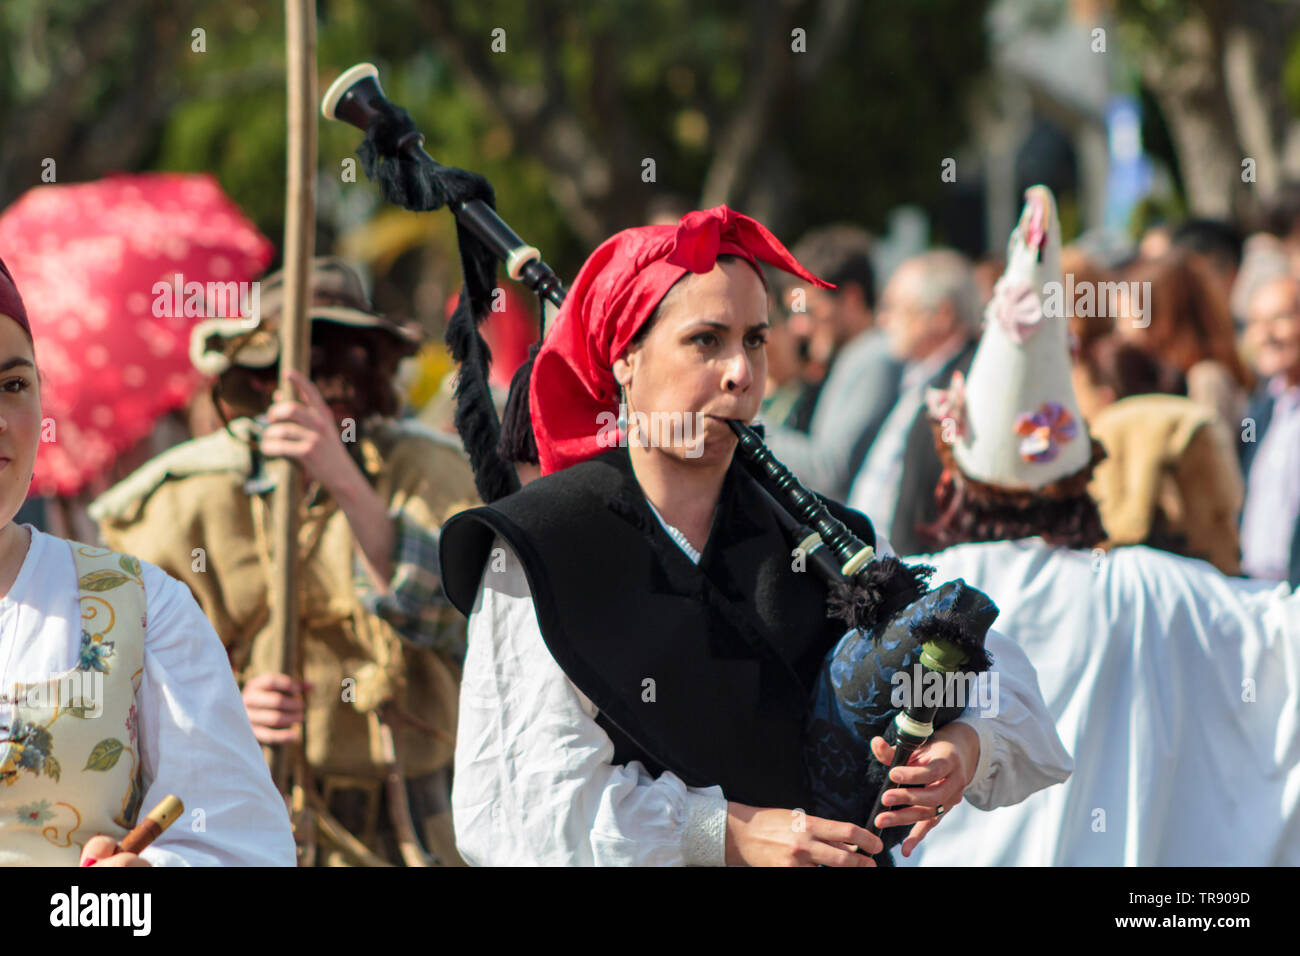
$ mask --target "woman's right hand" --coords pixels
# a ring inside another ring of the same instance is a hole
[[[729,801],[726,834],[725,863],[734,866],[876,866],[871,856],[884,849],[880,838],[861,827],[848,823],[811,816],[802,811],[774,808],[758,808]],[[866,852],[855,852],[854,847]]]
[[[247,681],[242,692],[243,702],[256,738],[262,744],[290,743],[300,739],[300,730],[304,715],[303,691],[311,686],[307,682],[297,682],[287,674],[269,673],[256,676]]]
[[[151,863],[139,855],[120,851],[114,839],[102,834],[93,837],[84,844],[79,863],[81,867],[95,866],[108,867],[152,867]]]

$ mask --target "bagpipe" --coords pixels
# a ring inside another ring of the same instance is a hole
[[[828,585],[828,616],[843,621],[847,632],[823,660],[805,726],[805,759],[816,815],[853,822],[879,834],[874,821],[885,808],[881,802],[891,768],[906,765],[911,756],[938,728],[963,714],[970,678],[988,669],[991,663],[983,642],[999,611],[987,596],[958,579],[930,590],[927,586],[933,567],[906,564],[894,556],[878,557],[768,450],[755,429],[731,420],[742,460],[772,501],[773,511],[795,549]],[[896,748],[888,768],[871,756],[870,740],[878,734]],[[886,850],[904,840],[902,826],[881,834]]]
[[[791,544],[827,585],[827,616],[843,621],[847,632],[825,657],[813,691],[805,729],[805,759],[815,815],[850,821],[873,830],[890,768],[903,765],[937,728],[964,712],[952,691],[991,665],[983,643],[998,610],[987,597],[958,579],[931,590],[927,583],[933,568],[906,565],[894,556],[878,557],[772,454],[754,427],[731,420],[741,462],[758,484]],[[488,312],[498,262],[544,300],[560,306],[566,291],[535,247],[529,246],[496,214],[493,188],[478,174],[440,165],[423,150],[423,140],[406,111],[385,99],[375,66],[361,63],[342,74],[328,90],[321,108],[324,115],[364,130],[366,138],[357,151],[367,177],[378,182],[385,198],[405,208],[420,211],[448,207],[456,217],[465,286],[447,329],[447,344],[461,368],[455,422],[469,455],[481,497],[488,503],[519,488],[512,464],[501,457],[496,443],[501,429],[486,386],[489,355],[477,328]],[[872,757],[869,741],[879,734],[896,747],[893,762],[886,768]],[[882,833],[886,850],[904,839],[903,826]]]

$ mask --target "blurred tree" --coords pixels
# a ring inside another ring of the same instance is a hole
[[[461,85],[506,122],[519,149],[537,155],[551,173],[556,200],[585,249],[620,228],[645,222],[649,205],[664,193],[682,197],[686,205],[708,206],[724,202],[764,218],[788,236],[831,217],[880,226],[886,211],[902,200],[927,202],[939,193],[939,161],[953,154],[965,136],[965,92],[987,64],[981,25],[986,2],[927,0],[909,4],[839,0],[750,0],[742,4],[717,0],[616,0],[579,9],[546,0],[496,0],[472,5],[436,0],[424,6],[430,31]],[[649,161],[654,161],[654,183],[645,182]]]
[[[687,207],[725,202],[763,218],[786,238],[833,218],[879,228],[888,210],[903,201],[932,205],[943,189],[939,166],[967,137],[965,96],[985,68],[984,0],[863,0],[622,0],[572,5],[543,0],[408,3],[404,0],[319,0],[318,53],[322,86],[353,62],[375,61],[389,97],[409,110],[439,161],[480,171],[495,184],[503,215],[567,277],[596,243],[619,228],[644,222],[653,203],[674,198]],[[59,181],[95,178],[115,169],[208,170],[275,242],[282,236],[285,153],[283,10],[275,0],[6,0],[0,11],[0,121],[9,132],[0,157],[0,206],[40,181],[42,158],[56,158]],[[413,297],[424,320],[432,319],[458,277],[450,216],[408,218],[382,206],[371,183],[346,181],[344,166],[361,138],[350,126],[321,124],[319,250],[345,247],[426,287],[383,292]],[[412,249],[434,250],[412,264]]]
[[[1292,0],[1118,0],[1116,7],[1128,46],[1135,51],[1143,82],[1160,108],[1177,158],[1177,173],[1192,215],[1251,218],[1287,179],[1300,179],[1300,42],[1300,6]],[[1243,160],[1253,160],[1253,181],[1243,181]]]
[[[188,25],[197,3],[187,0],[8,0],[0,8],[0,124],[7,131],[0,154],[0,209],[29,187],[39,184],[53,159],[53,173],[61,183],[95,178],[110,170],[146,168],[164,122],[183,94],[171,73],[191,44]]]

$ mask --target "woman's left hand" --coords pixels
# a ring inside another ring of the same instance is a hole
[[[916,784],[921,786],[887,790],[882,801],[889,809],[877,816],[876,823],[879,828],[916,823],[902,845],[903,856],[909,856],[923,837],[941,821],[936,811],[941,805],[946,810],[958,805],[978,766],[980,745],[977,732],[966,723],[953,721],[934,733],[927,742],[916,750],[907,766],[890,770],[890,781],[901,784]],[[895,749],[878,736],[870,742],[876,759],[887,765],[892,761]]]
[[[88,866],[131,867],[149,867],[153,865],[137,854],[122,852],[117,852],[117,842],[106,835],[96,835],[86,842],[82,849],[79,865],[83,867]]]
[[[340,429],[331,410],[314,384],[299,372],[290,372],[290,380],[302,401],[286,401],[283,394],[277,390],[276,400],[267,411],[268,423],[261,433],[260,445],[262,451],[266,456],[291,458],[301,464],[310,479],[318,481],[332,494],[355,477],[359,470],[345,449]]]

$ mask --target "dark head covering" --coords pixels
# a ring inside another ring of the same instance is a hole
[[[30,325],[24,304],[11,274],[2,259],[0,261],[0,314],[8,316],[18,323],[30,341],[32,337]]]

